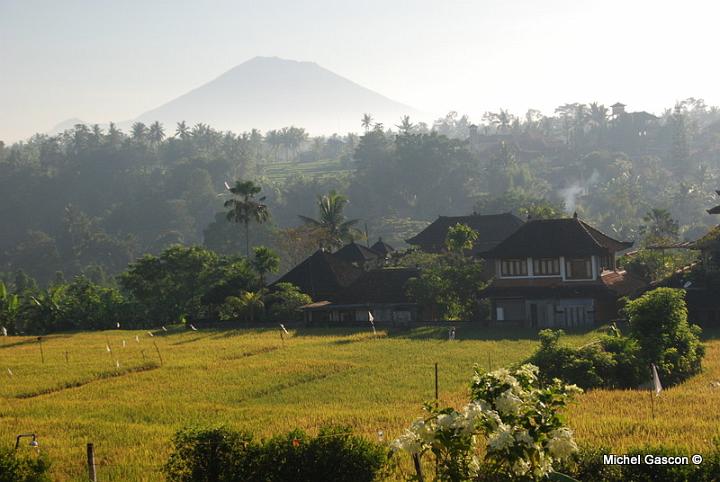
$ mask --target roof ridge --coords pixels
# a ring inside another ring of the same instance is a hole
[[[598,247],[602,249],[604,247],[593,235],[588,228],[589,225],[588,225],[578,218],[572,218],[573,220],[577,222],[593,241],[596,245]],[[597,230],[600,234],[604,234]]]
[[[596,239],[592,232],[595,232],[606,238],[611,241],[618,242],[616,243],[623,244],[628,243],[628,241],[624,241],[618,240],[610,236],[598,229],[581,220],[579,220],[581,223],[593,238]]]

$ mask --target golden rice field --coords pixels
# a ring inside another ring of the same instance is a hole
[[[172,434],[183,426],[224,424],[265,436],[299,427],[311,431],[323,423],[344,424],[369,437],[377,438],[381,430],[386,441],[398,434],[421,410],[421,402],[434,398],[434,362],[439,363],[440,401],[460,406],[466,402],[466,389],[474,364],[495,368],[520,361],[533,351],[538,341],[530,331],[477,328],[459,328],[456,341],[449,342],[443,328],[423,328],[391,335],[356,329],[295,329],[282,341],[279,330],[215,330],[154,332],[121,330],[46,336],[40,344],[35,337],[0,337],[0,444],[10,445],[18,433],[36,432],[41,450],[51,456],[55,480],[84,480],[86,442],[95,443],[99,481],[163,480],[159,469],[168,456]],[[592,392],[584,395],[569,409],[568,420],[581,443],[604,444],[617,450],[649,443],[671,444],[694,451],[708,449],[720,425],[720,391],[710,384],[720,378],[720,341],[709,340],[705,372],[686,384],[665,391],[657,401],[655,419],[651,418],[649,393],[640,391]],[[595,333],[570,335],[570,343],[586,343]]]

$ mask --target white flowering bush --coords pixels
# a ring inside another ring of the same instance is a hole
[[[450,408],[441,409],[435,404],[425,404],[427,416],[416,420],[392,445],[394,450],[420,455],[430,452],[434,454],[438,463],[437,481],[460,481],[473,480],[478,474],[482,462],[486,465],[483,472],[514,480],[538,480],[547,477],[553,470],[553,463],[567,459],[577,448],[570,429],[564,426],[558,412],[580,389],[573,385],[565,385],[559,379],[545,387],[538,387],[537,366],[524,365],[514,370],[502,369],[483,374],[476,366],[471,386],[472,401],[461,411]],[[480,438],[485,441],[484,460],[478,458]]]

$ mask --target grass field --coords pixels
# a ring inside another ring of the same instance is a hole
[[[0,337],[0,444],[11,444],[18,433],[37,432],[40,446],[53,459],[55,480],[81,480],[85,472],[85,443],[95,443],[100,480],[162,480],[159,468],[167,458],[173,433],[182,426],[227,424],[266,436],[298,427],[312,430],[322,423],[348,424],[366,436],[377,438],[380,429],[388,440],[398,434],[421,412],[421,403],[434,397],[433,364],[439,362],[440,400],[461,407],[467,400],[467,388],[474,363],[495,368],[523,360],[538,343],[531,331],[477,328],[458,330],[456,341],[447,342],[444,328],[423,328],[400,334],[378,333],[377,339],[367,330],[342,330],[298,329],[283,343],[278,330],[217,330],[155,332],[151,338],[146,331],[115,331],[47,336],[40,345],[36,338]],[[712,388],[711,381],[720,380],[720,341],[709,340],[705,372],[684,385],[663,392],[656,405],[656,418],[651,417],[648,391],[596,391],[584,395],[569,410],[569,422],[580,442],[607,445],[617,450],[647,443],[663,443],[694,450],[707,450],[718,431],[720,389]],[[570,335],[569,343],[586,343],[595,333]],[[164,361],[161,367],[155,343]]]
[[[282,181],[293,175],[322,176],[326,176],[330,175],[335,176],[351,172],[340,160],[334,159],[324,159],[322,160],[307,162],[299,162],[295,161],[289,162],[279,162],[264,164],[262,167],[262,174],[275,181]]]

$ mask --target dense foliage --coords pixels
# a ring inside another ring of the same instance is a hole
[[[11,334],[42,334],[56,331],[112,329],[117,327],[158,326],[170,323],[227,320],[268,321],[283,322],[297,320],[300,315],[296,308],[312,301],[308,296],[298,291],[296,287],[282,283],[269,289],[264,288],[265,276],[277,269],[278,262],[277,255],[266,247],[256,247],[252,259],[236,256],[222,256],[202,247],[175,245],[165,250],[158,256],[148,254],[132,263],[119,277],[119,287],[112,283],[101,285],[80,274],[69,281],[60,278],[46,288],[41,288],[23,272],[18,272],[11,288],[0,281],[0,325]]]
[[[558,378],[585,388],[635,388],[650,380],[650,366],[655,363],[662,383],[669,386],[680,383],[701,370],[701,363],[705,350],[699,339],[700,328],[688,323],[683,289],[658,288],[625,305],[630,328],[628,336],[623,336],[615,326],[597,341],[577,348],[559,345],[559,339],[563,331],[543,330],[539,333],[541,344],[538,349],[527,361],[540,367],[541,377],[547,381]]]
[[[16,451],[9,448],[0,448],[0,482],[50,482],[51,479],[48,472],[51,464],[45,456],[32,456],[22,455]]]
[[[381,445],[353,434],[349,429],[333,427],[321,428],[317,436],[313,437],[300,430],[296,430],[264,440],[256,440],[251,434],[237,432],[222,427],[207,429],[189,429],[178,432],[173,439],[174,450],[163,470],[168,480],[180,482],[228,482],[232,481],[261,482],[311,482],[324,480],[342,482],[371,482],[378,479],[388,469],[389,451]]]
[[[540,330],[540,346],[527,362],[536,365],[540,368],[540,376],[545,382],[558,378],[585,388],[635,388],[650,378],[647,367],[641,366],[639,358],[639,348],[636,340],[625,337],[610,335],[603,336],[597,341],[578,348],[560,345],[559,340],[563,330]]]
[[[645,294],[639,298],[628,302],[625,308],[628,317],[631,337],[637,340],[640,350],[638,355],[641,362],[647,366],[652,363],[656,365],[661,378],[668,384],[676,384],[701,371],[701,364],[705,350],[699,339],[700,329],[697,325],[691,325],[688,321],[684,290],[668,288],[659,288]]]
[[[107,127],[79,125],[58,135],[37,134],[26,141],[0,147],[0,216],[5,222],[0,244],[0,269],[7,283],[20,268],[44,286],[50,285],[59,270],[69,279],[81,273],[102,284],[101,278],[120,273],[130,261],[147,253],[157,254],[174,243],[203,244],[222,254],[249,253],[252,246],[266,245],[280,252],[285,269],[317,247],[315,240],[291,255],[282,248],[298,249],[298,244],[288,243],[300,223],[299,214],[316,220],[316,198],[332,191],[347,197],[347,217],[370,233],[398,246],[439,214],[467,214],[474,209],[482,213],[512,211],[524,217],[553,217],[577,211],[582,217],[617,238],[696,239],[716,222],[705,210],[714,205],[720,164],[720,112],[698,99],[687,99],[656,117],[643,111],[612,115],[604,105],[575,103],[559,106],[554,115],[544,116],[532,109],[522,118],[504,111],[492,112],[474,122],[453,112],[430,126],[404,118],[394,132],[364,119],[365,133],[312,138],[299,126],[265,132],[223,133],[203,124],[169,126],[136,124],[126,134],[113,125]],[[267,208],[253,211],[248,201]]]
[[[680,481],[709,482],[716,481],[720,470],[720,449],[717,445],[710,453],[703,454],[702,463],[673,464],[645,463],[644,457],[649,454],[658,457],[689,457],[690,453],[671,447],[654,445],[632,448],[622,453],[631,456],[639,456],[643,462],[638,464],[611,465],[603,463],[603,455],[615,453],[609,447],[583,447],[568,460],[564,461],[560,467],[561,471],[581,481],[592,480],[600,480],[606,482],[635,482]],[[489,482],[495,479],[480,479]]]
[[[422,261],[420,276],[408,280],[406,290],[410,299],[416,301],[424,312],[430,315],[431,319],[458,320],[475,320],[484,318],[484,314],[477,300],[481,289],[485,287],[484,265],[482,261],[469,257],[458,256],[449,253],[440,255],[431,255],[411,256],[402,262],[409,264],[415,260]]]

